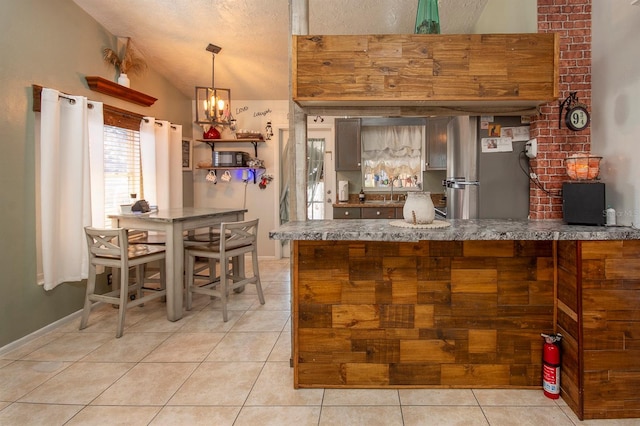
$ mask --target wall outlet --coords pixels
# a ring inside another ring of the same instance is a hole
[[[537,139],[534,138],[525,143],[525,153],[527,157],[532,158],[536,158],[537,154]]]

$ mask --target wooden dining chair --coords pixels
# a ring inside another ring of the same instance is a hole
[[[86,328],[91,310],[94,305],[93,302],[102,302],[117,305],[119,309],[116,337],[121,337],[123,333],[126,309],[143,304],[154,299],[166,296],[165,280],[165,246],[158,245],[129,244],[127,229],[122,228],[110,229],[101,229],[90,227],[84,227],[88,246],[89,264],[89,271],[84,306],[81,320],[80,329]],[[120,274],[119,282],[120,288],[101,294],[96,294],[96,266],[112,267],[114,274]],[[149,263],[159,260],[160,268],[160,289],[151,291],[147,295],[143,294],[144,278],[144,266]],[[135,282],[130,286],[129,279],[129,267],[135,267]],[[136,292],[136,298],[130,298],[130,292]]]
[[[129,245],[137,244],[150,245],[157,245],[166,246],[166,238],[164,233],[151,231],[132,229],[128,229],[128,237]],[[143,264],[144,282],[143,289],[152,290],[157,289],[160,282],[159,271],[158,267],[149,267]]]
[[[192,306],[193,293],[204,294],[221,298],[222,303],[223,321],[228,322],[227,302],[230,291],[242,288],[248,284],[255,284],[260,303],[265,304],[259,273],[258,262],[257,243],[258,219],[238,222],[223,222],[220,227],[220,238],[217,243],[189,246],[185,247],[186,267],[186,307],[189,311]],[[215,273],[210,270],[210,282],[202,286],[194,286],[194,265],[196,257],[216,260],[220,265],[220,278],[214,277]],[[246,253],[251,253],[253,274],[251,277],[247,277],[243,262],[238,262],[242,267],[235,271],[228,265],[234,257],[243,258]]]

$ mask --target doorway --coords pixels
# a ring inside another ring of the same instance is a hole
[[[289,140],[289,128],[278,128],[278,147],[277,164],[279,164],[279,180],[278,178],[279,185],[276,194],[277,198],[275,203],[277,211],[276,216],[280,225],[289,221],[290,219],[289,203],[291,187],[289,179],[289,175],[291,164],[291,160]],[[287,240],[275,240],[276,248],[276,258],[290,258],[290,242]]]
[[[311,120],[307,127],[306,166],[306,192],[307,220],[316,220],[333,219],[333,203],[336,202],[335,171],[333,152],[334,148],[333,127],[328,123],[323,122],[319,124]]]
[[[323,147],[322,158],[322,189],[316,188],[318,192],[318,199],[322,198],[322,219],[332,219],[333,215],[333,209],[332,205],[336,200],[334,153],[334,137],[333,120],[327,122],[315,123],[310,118],[307,130],[307,139],[321,141]],[[290,191],[294,190],[289,179],[290,168],[294,166],[290,148],[289,129],[283,127],[278,129],[278,144],[279,184],[277,194],[276,207],[279,224],[287,223],[290,219],[289,205],[290,199]],[[289,241],[281,240],[276,240],[276,258],[290,258],[290,246]],[[317,220],[321,218],[316,215],[312,220]],[[320,210],[319,205],[314,202],[314,206]],[[307,198],[307,212],[309,209],[309,204]]]

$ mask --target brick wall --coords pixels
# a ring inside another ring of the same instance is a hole
[[[591,152],[591,125],[585,130],[578,132],[568,130],[564,124],[563,116],[560,130],[558,124],[560,108],[558,101],[541,106],[539,115],[531,123],[531,138],[538,138],[538,156],[530,162],[533,173],[537,174],[540,185],[530,183],[530,219],[562,219],[561,186],[568,178],[565,172],[564,160],[567,156],[577,152]],[[560,34],[559,99],[563,100],[572,92],[576,92],[580,102],[585,104],[591,113],[591,0],[538,0],[538,32],[556,32]]]

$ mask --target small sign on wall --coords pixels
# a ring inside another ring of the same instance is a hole
[[[508,137],[502,138],[501,136],[497,138],[481,138],[482,151],[483,153],[504,152],[513,152],[512,139]]]
[[[527,141],[530,139],[530,135],[529,126],[520,126],[516,127],[503,127],[500,133],[500,137],[508,137],[515,141]]]

